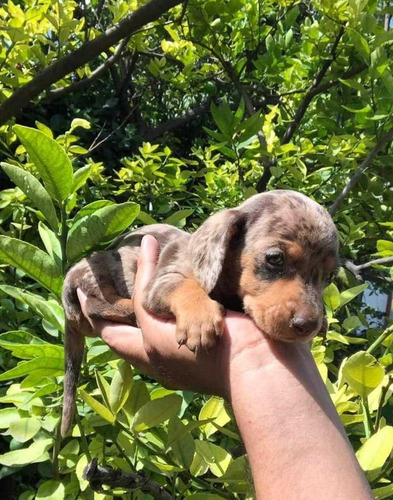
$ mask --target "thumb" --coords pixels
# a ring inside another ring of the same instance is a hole
[[[138,261],[138,267],[135,282],[134,293],[135,307],[139,309],[141,302],[143,291],[151,279],[154,273],[158,258],[159,250],[159,246],[157,241],[152,235],[147,235],[143,237],[141,244],[141,248]]]

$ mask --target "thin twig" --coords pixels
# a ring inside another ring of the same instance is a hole
[[[164,487],[140,473],[127,473],[119,469],[115,470],[108,466],[102,467],[98,465],[97,459],[93,459],[85,468],[83,474],[83,478],[87,480],[94,491],[101,492],[106,492],[102,485],[108,485],[111,489],[118,488],[124,488],[130,491],[140,490],[144,493],[151,495],[156,500],[175,500],[164,488]]]
[[[363,282],[365,277],[363,275],[363,271],[372,267],[375,265],[386,265],[393,264],[393,257],[386,257],[384,258],[377,259],[361,264],[357,265],[350,260],[346,259],[342,262],[343,267],[353,274],[357,281]],[[390,281],[390,278],[386,278],[387,281]]]
[[[384,146],[393,139],[393,127],[382,136],[372,149],[369,154],[361,164],[354,174],[350,179],[340,194],[330,208],[328,212],[332,215],[334,215],[344,200],[357,183],[361,176],[364,172],[372,163],[377,155]]]
[[[317,75],[315,77],[309,89],[300,105],[296,111],[294,120],[291,123],[282,137],[281,144],[287,144],[292,138],[310,104],[313,98],[316,94],[315,92],[318,87],[336,58],[338,45],[345,31],[345,27],[341,26],[333,45],[330,53],[331,57],[325,61]]]
[[[89,76],[66,87],[50,90],[47,94],[47,100],[51,101],[56,99],[61,98],[70,93],[78,92],[91,85],[92,81],[96,80],[100,76],[121,57],[124,48],[127,44],[129,40],[129,36],[118,45],[113,55],[106,59],[104,63],[95,69]]]

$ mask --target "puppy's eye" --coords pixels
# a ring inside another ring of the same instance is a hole
[[[266,255],[266,261],[270,266],[279,267],[283,266],[284,262],[284,255],[281,251],[277,250],[271,251],[269,251]]]

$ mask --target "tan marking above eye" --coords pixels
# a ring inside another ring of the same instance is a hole
[[[285,252],[288,257],[292,260],[301,260],[304,254],[303,249],[299,243],[295,242],[286,242],[285,245]]]

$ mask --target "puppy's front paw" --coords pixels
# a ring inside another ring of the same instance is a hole
[[[205,301],[199,304],[190,304],[183,308],[177,316],[176,320],[177,326],[176,339],[180,346],[184,344],[192,351],[196,352],[201,348],[208,349],[214,346],[219,337],[223,336],[224,328],[224,320],[225,310],[223,306],[217,302],[209,299],[209,301]]]

